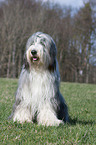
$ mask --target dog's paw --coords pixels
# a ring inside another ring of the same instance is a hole
[[[13,117],[13,121],[15,122],[16,121],[21,123],[28,122],[32,122],[31,116],[29,110],[28,109],[24,110],[26,109],[17,109],[14,114]]]
[[[44,120],[37,122],[40,124],[46,126],[60,126],[58,125],[63,124],[65,123],[61,120],[55,119],[57,120],[50,121],[52,120]]]
[[[61,120],[60,120],[57,118],[55,113],[51,112],[51,110],[45,110],[47,111],[44,110],[42,111],[38,114],[37,119],[38,124],[41,124],[45,126],[60,126],[58,125],[65,123]]]

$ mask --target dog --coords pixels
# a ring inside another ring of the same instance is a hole
[[[26,51],[24,57],[24,62],[20,76],[19,80],[18,87],[15,98],[15,103],[13,106],[13,110],[11,116],[8,118],[12,118],[14,122],[16,121],[21,123],[26,122],[32,122],[32,123],[36,122],[39,124],[46,126],[59,126],[59,124],[64,124],[64,122],[68,122],[69,115],[68,114],[68,108],[64,99],[59,90],[60,80],[57,58],[57,49],[54,41],[50,35],[41,32],[37,32],[31,36],[28,40],[26,46]]]

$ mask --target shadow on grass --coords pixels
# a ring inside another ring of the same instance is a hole
[[[89,125],[96,124],[96,122],[94,121],[90,121],[80,120],[77,118],[71,119],[73,118],[69,117],[69,124],[72,125],[80,124],[85,125]]]

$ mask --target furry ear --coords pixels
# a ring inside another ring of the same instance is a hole
[[[56,69],[56,60],[55,58],[52,64],[49,64],[48,69],[50,72],[54,72]]]
[[[27,69],[29,68],[29,63],[28,65],[26,54],[24,54],[24,59],[23,60],[24,64],[24,68]]]

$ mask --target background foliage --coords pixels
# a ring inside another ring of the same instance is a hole
[[[45,3],[40,0],[6,0],[0,4],[0,77],[10,77],[15,78],[19,76],[23,62],[23,58],[25,50],[27,40],[31,35],[37,31],[41,31],[47,33],[52,36],[56,43],[58,50],[58,58],[60,70],[61,78],[63,81],[78,82],[92,83],[96,83],[96,62],[95,64],[96,45],[96,4],[95,0],[85,1],[84,6],[77,10],[73,9],[70,7],[64,7],[66,6],[60,7],[59,5],[48,2]]]

